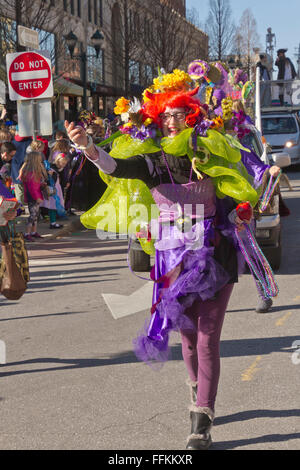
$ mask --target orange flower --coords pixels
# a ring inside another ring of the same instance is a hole
[[[222,118],[219,115],[217,118],[213,119],[213,123],[215,124],[211,125],[211,129],[217,129],[215,130],[222,128],[224,126],[224,122]]]
[[[118,99],[116,103],[116,107],[114,108],[114,112],[116,115],[120,115],[124,113],[127,113],[129,109],[130,101],[123,97],[119,99]]]

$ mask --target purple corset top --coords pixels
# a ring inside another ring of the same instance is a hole
[[[202,205],[204,209],[204,217],[210,217],[215,215],[216,203],[215,189],[210,178],[205,179],[197,182],[193,182],[185,184],[162,184],[156,187],[151,190],[152,195],[162,215],[169,216],[175,219],[178,215],[176,208],[179,204],[186,214],[196,217],[199,212],[197,209],[197,205]]]

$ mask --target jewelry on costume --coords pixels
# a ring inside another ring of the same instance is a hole
[[[274,180],[273,182],[274,178],[271,174],[271,176],[269,180],[268,185],[266,189],[259,205],[259,212],[262,213],[265,211],[272,197],[276,187],[279,182],[282,172],[281,170],[275,181]]]
[[[94,145],[94,144],[93,140],[91,136],[87,134],[87,137],[88,141],[86,146],[79,146],[74,143],[75,148],[78,150],[86,151],[87,150]]]
[[[246,242],[242,238],[236,228],[235,233],[242,253],[249,267],[250,271],[256,282],[258,290],[264,298],[276,297],[280,292],[271,267],[259,246],[251,229],[246,223],[243,223],[247,232],[248,246],[246,246]]]

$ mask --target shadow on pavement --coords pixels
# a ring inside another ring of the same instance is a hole
[[[255,438],[246,439],[242,439],[230,441],[225,441],[221,442],[213,443],[211,450],[228,450],[233,449],[239,447],[252,445],[257,444],[270,443],[283,442],[288,441],[294,439],[300,439],[300,433],[292,433],[290,434],[273,434],[265,435]]]
[[[234,422],[246,421],[259,418],[281,418],[296,417],[300,417],[300,409],[294,409],[280,410],[262,409],[260,410],[252,410],[240,412],[225,416],[220,417],[216,417],[214,421],[214,426],[223,425],[228,424]]]
[[[23,366],[33,364],[56,364],[56,366],[47,368],[44,367],[35,369],[14,370],[0,373],[0,377],[34,373],[71,370],[75,369],[127,364],[140,362],[136,357],[133,351],[126,351],[113,355],[107,355],[103,358],[77,358],[73,359],[49,358],[36,358],[23,361],[5,364],[2,368],[10,367]],[[290,354],[293,350],[292,346],[294,342],[300,338],[296,336],[290,337],[279,337],[221,341],[221,357],[233,357],[257,355],[266,355],[275,352],[284,352]],[[181,344],[171,346],[170,361],[182,361],[182,355]],[[67,315],[80,312],[71,312],[60,315]],[[159,364],[155,363],[154,368],[159,369]]]

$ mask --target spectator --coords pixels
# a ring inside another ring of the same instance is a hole
[[[61,140],[57,140],[53,146],[52,146],[50,154],[49,159],[50,164],[53,163],[57,155],[61,153],[68,155],[69,152],[71,148],[69,140],[63,139],[59,139]]]
[[[48,199],[44,199],[42,202],[41,207],[48,209],[48,212],[50,220],[50,229],[58,229],[64,226],[56,222],[57,216],[61,217],[65,217],[64,202],[62,191],[59,181],[57,173],[47,160],[44,160],[44,165],[47,172],[48,178],[48,184],[51,189],[51,195],[49,195]]]
[[[36,140],[39,141],[41,141],[44,145],[43,149],[43,153],[45,157],[45,159],[48,159],[49,154],[48,145],[48,141],[45,137],[39,136],[37,136]]]
[[[39,214],[40,206],[43,201],[42,186],[47,181],[47,173],[42,162],[43,160],[43,154],[39,152],[30,152],[26,157],[25,161],[20,170],[18,177],[24,186],[24,200],[28,203],[29,215],[26,234],[25,232],[25,239],[28,241],[34,241],[34,238],[42,238],[37,231],[37,226]]]
[[[10,142],[6,142],[1,145],[1,150],[0,148],[1,156],[1,163],[2,165],[0,171],[0,176],[3,182],[7,188],[11,190],[11,185],[12,181],[11,176],[11,162],[16,152],[16,147]]]
[[[293,64],[290,59],[284,56],[288,49],[279,49],[277,52],[277,59],[275,64],[278,68],[278,75],[277,80],[294,80],[297,75]],[[283,85],[279,85],[279,99],[282,106],[286,103],[291,104],[291,98],[292,88],[291,84],[287,84]]]
[[[14,184],[15,194],[18,201],[24,206],[24,190],[22,182],[18,178],[20,170],[25,161],[26,151],[27,147],[31,144],[33,138],[28,136],[26,137],[20,137],[17,133],[12,141],[16,148],[16,153],[12,160],[11,167],[11,171],[12,183]]]
[[[61,153],[56,156],[56,157],[53,164],[51,164],[51,168],[55,170],[57,172],[59,179],[60,184],[63,192],[64,193],[69,180],[68,175],[70,171],[70,162],[71,160],[69,156],[64,154],[65,153]]]
[[[56,141],[61,140],[63,139],[68,140],[67,134],[63,131],[60,130],[56,131],[55,135],[55,139]]]
[[[266,54],[260,54],[259,59],[260,57],[260,61],[257,63],[257,67],[261,68],[260,69],[261,91],[261,106],[266,107],[271,105],[271,84],[269,83],[264,83],[262,82],[268,81],[272,80],[271,79],[270,73],[268,67],[267,68],[268,63]]]
[[[8,129],[1,129],[0,132],[0,144],[4,143],[5,142],[11,142],[12,140],[12,135]]]

